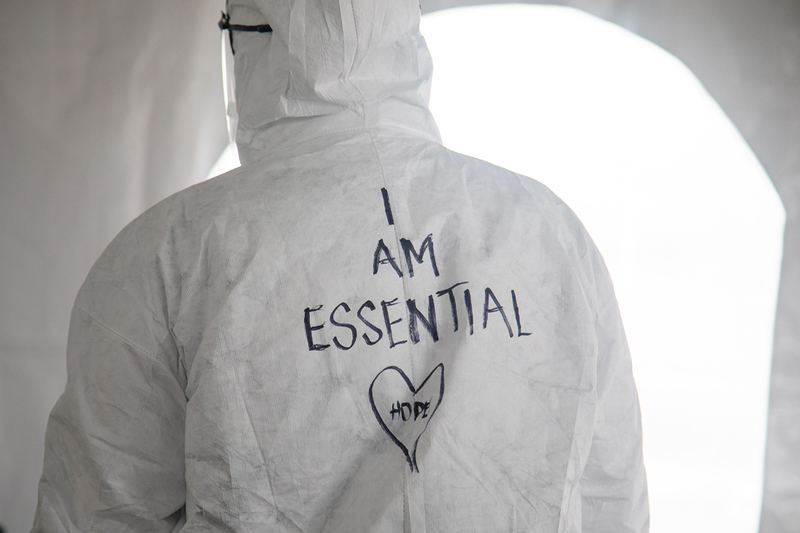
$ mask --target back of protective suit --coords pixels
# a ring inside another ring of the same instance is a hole
[[[95,264],[77,298],[70,328],[67,387],[48,423],[45,464],[34,531],[99,531],[506,532],[647,531],[648,511],[638,403],[627,346],[610,278],[588,234],[570,209],[539,182],[443,148],[426,105],[432,64],[418,29],[419,7],[413,0],[253,0],[229,5],[231,23],[243,26],[270,24],[272,33],[234,31],[241,168],[169,197],[126,227]]]

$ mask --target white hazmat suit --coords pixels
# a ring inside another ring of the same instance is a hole
[[[68,333],[68,386],[51,413],[34,531],[439,532],[646,532],[648,513],[639,407],[624,333],[609,275],[587,232],[567,206],[539,182],[443,148],[427,103],[433,65],[418,29],[420,11],[416,0],[253,0],[229,4],[231,24],[272,26],[272,33],[233,32],[241,168],[173,195],[128,224],[98,259],[77,296]]]

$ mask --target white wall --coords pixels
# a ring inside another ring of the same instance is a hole
[[[32,525],[38,479],[41,474],[45,424],[50,410],[64,388],[66,335],[71,305],[88,270],[112,237],[128,222],[156,201],[203,178],[227,142],[221,88],[219,13],[224,1],[63,2],[56,0],[31,0],[23,2],[0,2],[0,20],[5,21],[0,36],[0,522],[8,533],[27,532]]]

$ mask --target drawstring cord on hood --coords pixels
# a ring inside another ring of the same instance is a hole
[[[228,30],[232,54],[236,55],[233,44],[233,31],[255,32],[264,33],[272,32],[272,28],[269,24],[255,25],[249,26],[247,25],[231,24],[229,14],[222,12],[222,17],[218,23],[219,28],[222,30]]]

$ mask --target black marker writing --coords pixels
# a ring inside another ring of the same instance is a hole
[[[394,225],[394,222],[390,204],[388,194],[387,188],[381,188],[381,192],[382,194],[387,221],[389,225]]]
[[[369,387],[368,397],[373,412],[379,425],[403,453],[412,472],[419,472],[416,453],[419,440],[441,404],[445,390],[444,373],[444,365],[439,363],[417,388],[415,387],[403,371],[395,366],[390,366],[379,372]],[[397,393],[403,389],[404,384],[409,392],[398,399]]]
[[[427,319],[418,309],[414,299],[407,299],[407,306],[409,314],[409,333],[413,344],[417,344],[420,340],[417,324],[418,319],[431,336],[434,342],[438,341],[438,334],[435,309],[433,295],[428,295],[428,315]]]
[[[383,239],[380,239],[374,252],[373,267],[373,275],[377,274],[379,266],[382,264],[390,264],[393,268],[399,277],[402,277],[402,273],[400,269],[397,265],[391,253],[384,243]],[[384,259],[380,259],[381,254],[384,254]]]
[[[380,310],[373,300],[365,300],[360,305],[343,301],[334,306],[326,322],[314,313],[323,312],[323,305],[304,309],[304,331],[309,351],[324,351],[332,345],[343,351],[353,350],[362,338],[366,346],[374,346],[387,337],[390,348],[407,343],[418,344],[424,335],[423,330],[429,335],[432,342],[438,342],[442,332],[450,328],[440,329],[438,322],[442,315],[452,316],[454,333],[458,332],[461,325],[458,314],[459,300],[454,289],[468,282],[461,282],[423,297],[403,299],[397,297],[381,301]],[[499,314],[510,338],[523,338],[532,334],[523,330],[520,302],[514,290],[496,296],[495,290],[485,286],[483,312],[483,330],[488,331],[502,327],[497,319],[493,327],[488,326],[489,316],[494,313]],[[463,335],[475,336],[474,311],[470,289],[464,288],[463,295],[468,331]],[[506,311],[513,310],[517,334],[513,333],[510,317]],[[407,338],[402,332],[407,326],[408,332]],[[350,316],[351,306],[355,316]],[[427,297],[427,308],[423,305]]]
[[[381,340],[383,336],[383,331],[371,323],[363,317],[362,312],[365,307],[373,311],[375,310],[375,307],[371,300],[367,300],[362,304],[357,313],[358,318],[369,328],[373,331],[377,333],[377,337],[374,341],[370,340],[365,332],[362,336],[367,344],[367,345],[371,346],[375,344]]]
[[[436,296],[442,296],[446,293],[448,295],[451,307],[452,318],[454,325],[454,332],[458,331],[458,317],[455,296],[453,293],[454,288],[460,285],[466,284],[468,282],[460,282],[446,289],[441,290],[436,292]]]
[[[402,321],[402,317],[392,322],[389,316],[388,308],[391,306],[397,305],[397,297],[389,301],[382,301],[381,303],[385,324],[390,345],[390,349],[397,345],[402,344],[408,342],[405,340],[395,342],[391,326],[399,323]]]
[[[517,301],[514,289],[511,292],[512,297],[512,301],[516,322],[518,334],[519,338],[520,337],[531,335],[531,333],[522,331],[521,325],[519,308],[517,302]]]
[[[324,321],[322,324],[315,326],[311,326],[310,321],[310,313],[322,310],[322,305],[311,308],[306,308],[304,311],[304,322],[309,351],[320,351],[324,350],[330,346],[329,344],[314,344],[312,337],[312,332],[324,328]]]
[[[464,296],[465,304],[467,311],[467,315],[469,327],[470,335],[473,335],[474,331],[473,322],[473,311],[472,306],[471,295],[469,289],[464,289]]]
[[[335,326],[348,329],[351,335],[351,340],[349,345],[345,346],[341,344],[336,336],[333,337],[333,342],[337,348],[346,351],[353,347],[357,339],[357,330],[352,324],[339,322],[335,318],[335,313],[339,308],[343,308],[346,314],[351,311],[349,307],[344,301],[334,308],[329,317],[331,323]]]
[[[438,278],[439,274],[435,258],[432,236],[430,233],[423,241],[418,252],[414,249],[413,243],[407,239],[401,238],[400,241],[405,257],[410,278],[414,276],[413,264],[411,260],[412,255],[418,264],[422,264],[423,259],[422,257],[427,249],[430,259],[432,268],[435,276]]]
[[[413,411],[410,402],[401,402],[397,401],[394,405],[393,403],[390,411],[391,419],[394,420],[396,415],[400,420],[406,421],[410,418]],[[408,414],[406,414],[406,409],[408,409]]]
[[[488,320],[489,313],[495,312],[499,312],[503,319],[509,334],[509,336],[513,338],[513,334],[512,330],[502,306],[497,299],[491,289],[487,287],[485,290],[485,299],[483,315],[483,329],[486,329]],[[494,303],[495,307],[489,309],[489,301],[490,297]]]
[[[415,401],[412,408],[411,403],[398,401],[391,405],[390,413],[391,420],[395,420],[396,415],[401,421],[408,421],[412,415],[414,420],[427,418],[431,402],[429,401],[423,402]]]

